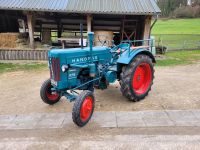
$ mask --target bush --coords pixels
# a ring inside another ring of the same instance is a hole
[[[188,6],[184,6],[182,7],[176,8],[174,11],[171,16],[174,18],[191,18],[200,17],[200,6],[193,6],[195,7]]]

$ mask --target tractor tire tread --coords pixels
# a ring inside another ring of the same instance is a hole
[[[45,81],[44,82],[41,87],[40,92],[40,96],[43,102],[47,104],[52,105],[56,104],[58,101],[59,103],[59,101],[61,97],[60,95],[55,101],[52,101],[47,98],[49,97],[47,97],[45,92],[47,87],[50,82],[51,84],[51,80],[49,79]]]
[[[147,95],[148,97],[148,94],[151,90],[152,84],[153,86],[154,74],[155,70],[154,69],[152,61],[150,57],[146,55],[139,55],[128,65],[123,67],[122,70],[121,74],[120,75],[120,80],[121,78],[120,82],[121,88],[120,88],[122,95],[129,99],[130,100],[134,102],[137,102],[143,100]],[[142,61],[145,61],[149,63],[151,66],[153,70],[152,74],[153,74],[152,78],[152,82],[148,90],[144,95],[140,96],[137,95],[132,92],[131,91],[130,85],[131,79],[131,75],[133,71],[133,69],[137,67],[138,63]]]
[[[94,93],[88,90],[84,91],[76,98],[73,108],[72,113],[72,119],[75,124],[80,127],[82,127],[86,125],[91,118],[94,110],[95,102],[95,98],[93,94]],[[80,116],[80,112],[83,101],[88,95],[92,96],[93,100],[93,106],[91,114],[89,118],[84,122],[81,120]]]

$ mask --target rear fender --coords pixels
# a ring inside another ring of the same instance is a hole
[[[130,64],[132,61],[136,56],[141,54],[149,56],[152,60],[153,63],[156,63],[155,57],[153,55],[149,50],[142,48],[141,49],[133,50],[131,50],[130,55],[128,51],[125,52],[118,58],[117,63],[118,72],[121,72],[123,66],[126,65]]]

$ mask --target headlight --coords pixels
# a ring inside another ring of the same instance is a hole
[[[64,65],[61,67],[62,71],[62,72],[66,72],[68,69],[69,68],[68,65]]]

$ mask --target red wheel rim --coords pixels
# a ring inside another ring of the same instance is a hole
[[[93,106],[93,102],[92,97],[88,96],[89,97],[86,97],[82,104],[80,112],[80,117],[82,121],[86,121],[90,116],[91,115]]]
[[[150,65],[147,63],[143,63],[139,65],[136,69],[132,79],[132,87],[133,89],[136,94],[141,95],[145,93],[148,89],[151,83],[152,79],[152,71]]]
[[[46,93],[47,98],[51,101],[55,101],[59,98],[59,94],[55,93],[57,92],[52,92],[51,87],[52,89],[52,85],[50,83],[47,88]]]

